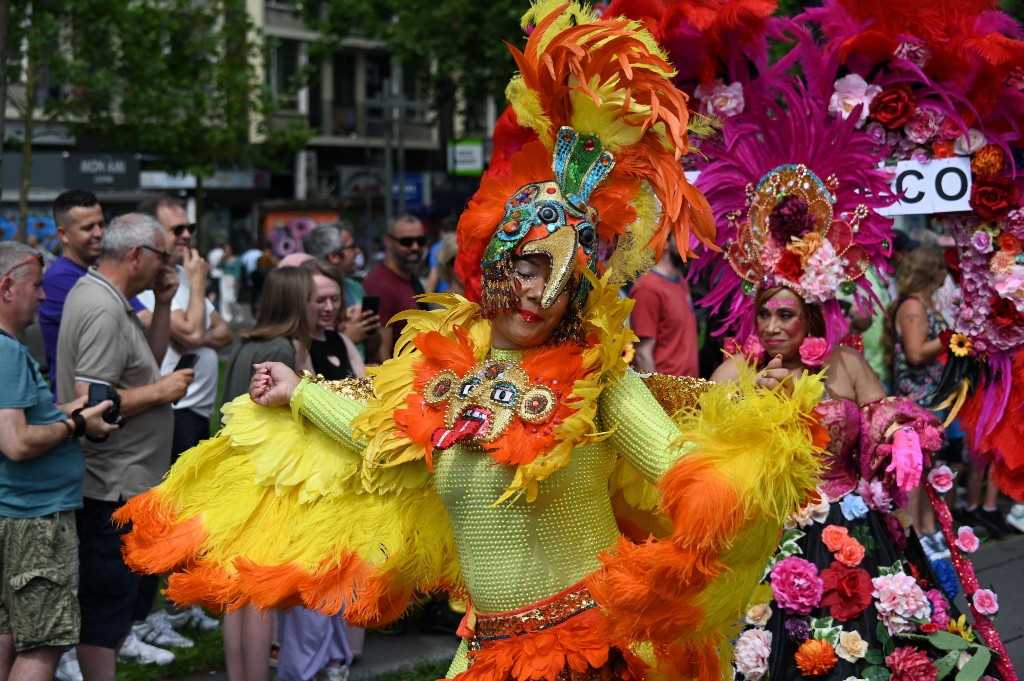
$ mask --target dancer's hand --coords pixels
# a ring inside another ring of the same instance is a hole
[[[920,481],[923,464],[923,458],[918,435],[912,428],[901,428],[894,433],[891,452],[891,461],[886,469],[887,473],[895,472],[896,484],[901,491],[908,492],[916,487]]]
[[[755,382],[757,386],[768,389],[773,389],[781,385],[788,396],[791,395],[794,387],[793,381],[791,377],[790,371],[782,366],[782,356],[777,354],[757,376]]]
[[[253,402],[263,406],[272,407],[289,403],[293,393],[300,381],[299,376],[285,364],[277,362],[267,362],[254,365],[254,374],[250,383],[249,395]]]

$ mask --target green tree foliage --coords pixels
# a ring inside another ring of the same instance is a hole
[[[491,95],[504,102],[502,92],[516,66],[504,41],[521,48],[526,41],[518,22],[529,5],[528,0],[491,0],[485,3],[474,0],[374,0],[306,0],[302,8],[308,23],[326,37],[326,49],[334,49],[344,37],[357,36],[379,40],[405,64],[432,65],[428,71],[436,102],[450,102],[458,89],[464,97],[464,105],[473,106]]]

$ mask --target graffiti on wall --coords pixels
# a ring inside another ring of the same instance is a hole
[[[55,222],[51,214],[30,209],[27,219],[27,236],[34,236],[38,239],[40,246],[52,252],[56,251],[60,245]],[[5,209],[0,215],[0,241],[12,240],[18,232],[19,215],[16,209]]]
[[[313,229],[322,224],[334,223],[338,221],[338,216],[336,212],[321,211],[272,211],[265,214],[263,220],[263,235],[276,257],[281,258],[289,254],[303,252],[303,246],[302,241]]]

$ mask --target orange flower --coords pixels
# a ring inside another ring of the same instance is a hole
[[[1001,251],[1006,253],[1015,255],[1021,252],[1021,241],[1015,236],[1007,232],[1002,232],[997,239],[997,243]]]
[[[863,545],[851,536],[846,539],[835,553],[836,560],[849,567],[855,567],[860,564],[864,557],[865,553],[865,549]]]
[[[827,674],[834,668],[838,659],[831,644],[823,640],[807,639],[800,647],[794,656],[801,673],[806,676],[818,676]]]
[[[809,259],[821,246],[824,240],[822,236],[816,232],[810,232],[802,237],[793,239],[787,246],[787,250],[795,253],[800,256],[802,264],[806,266]]]
[[[997,175],[1002,172],[1006,162],[1005,154],[998,146],[991,144],[987,144],[975,153],[971,162],[971,168],[973,173],[977,175]]]
[[[940,141],[937,141],[932,144],[932,149],[933,157],[937,159],[950,158],[955,155],[954,145],[953,141],[944,140]]]
[[[838,551],[849,538],[848,528],[836,525],[828,525],[822,532],[822,540],[830,551]]]

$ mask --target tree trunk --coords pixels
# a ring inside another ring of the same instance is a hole
[[[2,173],[4,149],[7,92],[7,62],[9,39],[10,0],[0,0],[0,198],[2,198],[3,189],[2,182]]]
[[[18,230],[15,234],[15,241],[24,230],[23,240],[27,240],[28,231],[27,227],[29,195],[32,183],[31,178],[31,173],[33,158],[33,142],[35,123],[35,106],[37,97],[39,80],[39,66],[30,50],[26,68],[26,90],[23,117],[22,163],[19,208]]]
[[[203,177],[201,173],[196,173],[195,204],[195,223],[198,227],[198,238],[194,246],[204,257],[211,247],[209,230],[203,224],[202,219],[204,207],[204,200]]]

